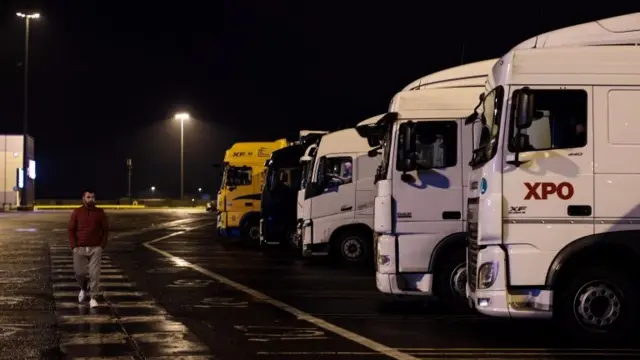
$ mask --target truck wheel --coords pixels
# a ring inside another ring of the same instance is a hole
[[[554,295],[555,311],[554,317],[567,332],[578,339],[587,339],[591,341],[603,341],[608,342],[621,339],[627,334],[632,334],[638,315],[636,306],[640,298],[632,280],[622,271],[607,267],[600,267],[590,268],[586,264],[569,275],[571,279],[566,286],[557,290]]]
[[[254,220],[250,220],[246,221],[243,226],[241,230],[241,236],[244,240],[249,241],[256,244],[260,241],[260,233],[259,222]]]
[[[454,249],[452,253],[448,254],[445,258],[441,259],[439,264],[435,269],[434,289],[435,293],[442,305],[451,308],[458,308],[467,307],[466,296],[466,283],[467,279],[466,256],[463,248],[459,249]]]
[[[343,263],[353,265],[363,265],[371,259],[371,239],[362,231],[355,231],[350,230],[340,233],[333,243],[334,249],[334,254],[338,256]]]

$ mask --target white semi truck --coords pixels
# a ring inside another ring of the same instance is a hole
[[[360,137],[353,127],[324,135],[316,148],[311,147],[301,160],[307,162],[302,192],[303,202],[298,214],[298,228],[295,244],[300,250],[303,257],[334,255],[346,264],[361,264],[372,259],[372,242],[373,208],[375,187],[373,179],[377,165],[376,159],[368,156],[369,146],[366,139]],[[378,120],[381,115],[367,120],[373,122]]]
[[[638,270],[640,259],[640,120],[640,12],[552,31],[522,42],[498,60],[490,73],[482,100],[469,120],[482,129],[471,164],[467,213],[469,239],[467,256],[468,276],[467,291],[470,304],[485,315],[518,318],[555,318],[568,334],[584,339],[611,339],[626,334],[634,334],[640,308],[640,274]]]
[[[446,304],[464,306],[466,278],[465,255],[467,241],[464,215],[472,137],[470,126],[465,127],[464,122],[471,108],[477,103],[479,93],[483,90],[487,75],[496,59],[469,64],[441,71],[422,78],[411,84],[395,95],[385,116],[375,124],[357,126],[358,133],[370,140],[370,145],[375,145],[378,138],[380,144],[372,151],[371,156],[377,155],[377,150],[382,149],[382,160],[377,172],[374,222],[376,263],[376,282],[379,290],[386,294],[436,296]]]

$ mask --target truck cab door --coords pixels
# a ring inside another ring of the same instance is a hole
[[[354,160],[354,154],[333,154],[329,156],[321,157],[317,167],[316,182],[322,187],[317,195],[311,198],[311,218],[313,222],[313,243],[326,243],[334,229],[342,225],[350,222],[354,218],[355,208],[355,193],[356,185],[353,180],[353,175],[357,170]]]
[[[594,230],[594,173],[593,169],[594,153],[593,144],[591,87],[570,86],[564,87],[540,87],[530,87],[533,109],[531,126],[525,129],[516,129],[513,117],[516,112],[518,88],[511,88],[511,107],[503,110],[510,115],[504,125],[503,158],[503,240],[508,250],[510,286],[543,285],[550,265],[559,250],[574,240],[592,234]],[[518,132],[525,135],[526,140],[515,141]]]
[[[402,171],[398,170],[397,162],[393,163],[392,188],[393,196],[396,203],[397,260],[399,272],[427,273],[429,268],[429,260],[436,245],[448,235],[463,231],[463,175],[462,168],[467,165],[462,163],[461,152],[462,143],[460,138],[463,130],[460,120],[453,119],[438,121],[415,121],[417,170],[410,172],[408,181],[402,180]],[[403,142],[403,130],[398,130],[398,145]],[[403,145],[399,145],[392,153],[397,154]]]
[[[236,169],[236,173],[234,177],[233,182],[229,184],[229,190],[227,194],[228,200],[226,201],[232,205],[226,208],[230,212],[244,213],[255,210],[253,208],[259,208],[259,204],[256,200],[260,200],[261,196],[259,182],[260,174],[254,174],[252,167],[242,167]]]
[[[376,157],[369,157],[367,153],[366,153],[356,155],[357,171],[355,174],[356,191],[355,200],[355,218],[360,222],[366,224],[371,228],[373,228],[374,205],[377,189],[374,181],[379,161]]]

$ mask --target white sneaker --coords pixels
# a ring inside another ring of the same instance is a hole
[[[90,308],[94,308],[99,306],[99,305],[95,298],[94,300],[93,297],[90,301]]]
[[[80,290],[78,297],[78,301],[81,302],[83,302],[87,300],[87,295],[85,291],[84,290]]]

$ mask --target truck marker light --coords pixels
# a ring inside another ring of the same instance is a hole
[[[528,192],[524,198],[524,200],[547,200],[549,195],[556,194],[558,198],[563,200],[567,200],[572,198],[574,194],[574,188],[572,184],[567,182],[562,182],[557,185],[551,182],[541,182],[531,183],[525,182],[524,184],[526,187]],[[542,188],[541,193],[537,192],[540,187]]]

